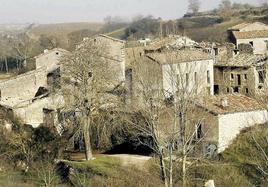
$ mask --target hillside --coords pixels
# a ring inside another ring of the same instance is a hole
[[[183,17],[179,19],[173,20],[167,20],[165,21],[148,16],[135,21],[129,24],[129,26],[124,29],[120,29],[113,33],[111,35],[121,39],[125,39],[126,38],[130,40],[134,39],[138,39],[146,37],[152,38],[157,37],[162,33],[162,35],[177,34],[186,35],[194,40],[198,42],[205,41],[224,42],[228,41],[227,34],[226,32],[228,28],[233,26],[242,22],[249,22],[258,21],[268,23],[268,7],[252,7],[244,7],[239,9],[233,8],[227,11],[217,10],[197,13],[196,15],[187,14]],[[160,30],[160,25],[162,25],[162,29]]]
[[[83,22],[81,23],[66,23],[50,24],[46,24],[34,25],[28,33],[32,38],[37,39],[41,36],[43,35],[52,37],[57,38],[58,41],[60,45],[60,47],[67,48],[69,47],[69,43],[68,45],[70,35],[73,35],[71,36],[72,38],[74,33],[75,34],[81,36],[79,32],[83,33],[81,35],[85,34],[86,33],[95,33],[99,31],[103,26],[103,24],[101,23],[97,23]]]

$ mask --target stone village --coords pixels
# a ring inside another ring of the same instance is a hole
[[[203,148],[206,153],[213,149],[219,153],[224,151],[241,130],[247,127],[268,122],[267,107],[258,99],[267,94],[268,82],[267,77],[268,53],[268,26],[259,22],[253,23],[242,23],[227,30],[231,43],[220,44],[204,42],[198,43],[185,36],[173,35],[163,38],[158,38],[143,46],[127,48],[126,42],[121,40],[104,35],[98,35],[93,38],[101,43],[105,42],[108,46],[110,56],[108,69],[113,75],[117,81],[116,88],[122,87],[126,90],[125,101],[126,105],[138,105],[142,99],[141,94],[144,90],[139,83],[140,79],[151,81],[150,86],[165,92],[163,100],[171,100],[175,94],[185,87],[189,94],[195,95],[197,99],[193,102],[199,115],[205,116],[203,122],[196,128],[196,138],[203,138]],[[21,119],[23,123],[36,127],[43,124],[55,126],[59,134],[63,124],[58,120],[59,110],[64,104],[64,99],[60,93],[55,90],[55,82],[60,78],[62,58],[70,52],[63,49],[56,48],[51,50],[46,50],[40,55],[35,57],[35,70],[31,71],[0,81],[0,104],[2,109],[7,110],[11,114]],[[85,38],[77,47],[81,46],[92,38]],[[6,120],[6,127],[9,128],[11,124]]]

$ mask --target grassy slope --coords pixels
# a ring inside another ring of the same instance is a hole
[[[266,138],[268,131],[268,125],[266,124],[264,125],[258,125],[254,127],[243,130],[243,131],[223,153],[220,161],[209,161],[207,162],[203,161],[196,166],[191,169],[191,173],[196,176],[205,181],[211,179],[215,179],[215,185],[224,187],[225,186],[233,187],[240,186],[246,187],[255,186],[267,186],[267,182],[264,177],[261,173],[257,168],[258,164],[264,167],[266,172],[268,171],[268,167],[267,163],[264,158],[260,149],[255,145],[257,145],[253,138],[254,137],[261,146],[266,153],[268,153],[268,144]]]

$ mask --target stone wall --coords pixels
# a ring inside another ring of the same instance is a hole
[[[250,44],[248,43],[253,42],[253,48],[254,54],[264,54],[268,51],[267,48],[267,44],[268,38],[254,38],[252,39],[237,39],[237,46],[238,48],[239,44]]]
[[[47,85],[47,80],[46,73],[44,68],[41,68],[36,70],[25,73],[26,74],[19,75],[6,81],[0,82],[1,101],[0,103],[4,105],[13,106],[18,104],[26,100],[32,99],[35,95],[38,90],[39,87],[46,87]]]

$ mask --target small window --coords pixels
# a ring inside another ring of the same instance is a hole
[[[201,140],[199,139],[203,138],[203,132],[202,127],[203,125],[199,123],[199,124],[196,125],[196,137],[195,135],[196,140]]]
[[[189,75],[190,74],[186,73],[186,86],[190,85],[189,84]]]
[[[244,79],[247,80],[247,74],[244,74]]]
[[[56,55],[59,55],[59,52],[56,52]]]
[[[239,93],[239,87],[234,87],[233,91],[234,89],[234,93]]]
[[[227,94],[228,93],[230,93],[230,90],[228,86],[226,89]]]
[[[210,71],[208,69],[207,74],[207,83],[210,84]]]
[[[249,90],[250,89],[246,88],[245,89],[246,94],[249,94]]]
[[[253,48],[253,41],[250,41],[249,43]]]
[[[258,71],[259,81],[259,83],[264,83],[266,76],[266,72],[264,71]]]
[[[234,75],[235,74],[231,73],[231,79],[234,79]]]

